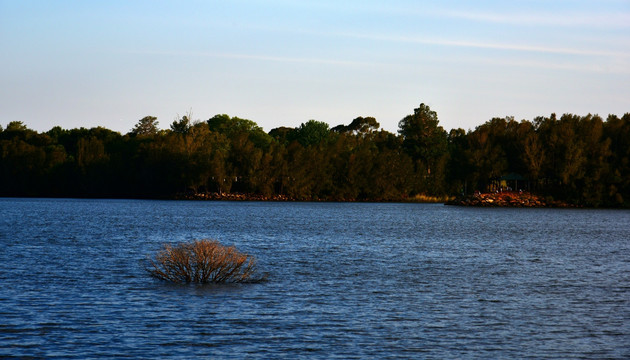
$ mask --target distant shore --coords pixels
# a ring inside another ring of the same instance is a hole
[[[179,194],[175,196],[175,200],[203,200],[226,201],[296,201],[298,200],[284,195],[280,195],[266,196],[259,194],[233,193],[222,193],[214,192],[212,193],[195,193]]]
[[[461,196],[445,203],[447,205],[465,206],[486,207],[537,207],[574,208],[580,206],[554,200],[550,198],[546,198],[527,192],[498,192],[496,193],[479,193],[472,195]]]
[[[402,202],[425,203],[445,203],[449,201],[453,201],[454,197],[442,196],[435,196],[417,195],[408,198],[394,199],[351,199],[330,197],[325,199],[319,198],[296,198],[285,195],[277,195],[267,196],[259,194],[249,193],[223,193],[213,192],[211,193],[195,193],[177,194],[174,198],[177,200],[196,200],[219,201],[264,201],[287,202],[313,201],[320,202]]]

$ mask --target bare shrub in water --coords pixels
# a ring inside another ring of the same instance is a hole
[[[241,253],[232,246],[225,246],[214,240],[203,239],[194,241],[190,243],[183,243],[173,246],[165,243],[162,249],[158,251],[154,258],[150,258],[147,269],[152,276],[159,279],[179,283],[238,283],[256,281],[261,279],[254,279],[256,268],[255,259],[250,255]]]

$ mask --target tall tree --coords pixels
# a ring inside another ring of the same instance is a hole
[[[158,133],[158,124],[157,117],[151,116],[146,116],[141,119],[138,122],[131,131],[130,134],[144,136],[154,135]]]
[[[445,166],[445,157],[447,154],[447,133],[439,124],[437,113],[431,110],[429,106],[422,103],[418,108],[414,109],[414,113],[403,118],[399,123],[399,133],[403,138],[403,147],[415,162],[419,177],[427,180],[420,188],[426,192],[436,192],[437,188],[443,184]]]
[[[610,169],[607,180],[609,203],[615,206],[621,206],[630,207],[630,113],[626,113],[620,118],[615,115],[609,115],[604,126],[604,133],[606,138],[610,140],[610,147],[611,155],[609,159]]]
[[[180,118],[173,121],[173,122],[170,126],[170,128],[173,132],[181,134],[187,134],[191,127],[191,113],[188,113]]]
[[[306,147],[320,144],[324,140],[328,137],[330,131],[327,123],[319,121],[314,120],[310,120],[305,123],[303,123],[297,128],[295,133],[296,139],[301,145]]]
[[[523,130],[519,138],[519,142],[521,150],[521,158],[527,171],[526,174],[532,184],[536,185],[541,175],[546,156],[543,145],[541,142],[538,134],[532,123],[526,122],[529,126]]]
[[[450,186],[450,193],[468,193],[470,182],[470,170],[468,162],[465,155],[467,148],[468,141],[466,131],[463,129],[459,128],[457,129],[453,129],[449,132],[448,139],[449,158],[447,174],[447,181]]]
[[[206,121],[210,130],[226,135],[229,139],[235,139],[239,137],[243,134],[246,134],[256,147],[265,149],[270,145],[272,138],[269,134],[265,133],[264,130],[253,121],[236,117],[231,117],[226,114],[218,114]]]
[[[434,161],[445,154],[447,149],[447,136],[446,132],[439,124],[437,113],[431,110],[429,106],[422,103],[418,108],[414,109],[414,114],[408,115],[399,122],[399,134],[403,136],[403,147],[412,158],[421,160],[429,166],[428,170],[430,173],[430,167]]]

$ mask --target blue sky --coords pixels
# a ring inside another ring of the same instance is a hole
[[[630,111],[630,0],[418,1],[300,1],[278,0],[168,1],[56,1],[0,0],[0,125],[18,119],[37,131],[46,131],[57,125],[67,128],[102,126],[125,133],[144,115],[155,115],[164,129],[177,117],[192,111],[193,119],[205,120],[220,113],[251,119],[268,131],[279,126],[298,126],[312,118],[334,125],[350,123],[356,116],[374,116],[384,129],[395,133],[398,122],[422,102],[437,112],[441,125],[448,130],[455,128],[473,129],[495,116],[513,116],[518,120],[556,113],[619,115]]]

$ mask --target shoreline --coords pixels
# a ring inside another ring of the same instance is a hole
[[[571,204],[561,201],[554,200],[551,198],[545,198],[541,196],[527,192],[501,192],[497,193],[480,193],[472,195],[467,195],[458,197],[453,200],[445,202],[445,205],[481,207],[520,207],[543,208],[580,208],[583,206]]]
[[[505,207],[558,208],[588,208],[627,209],[622,207],[592,207],[555,200],[551,196],[546,197],[526,192],[479,193],[472,195],[456,196],[436,196],[416,195],[409,197],[394,199],[349,199],[329,197],[325,198],[295,198],[284,195],[265,196],[260,194],[246,193],[183,193],[167,196],[76,196],[4,196],[0,198],[14,198],[85,199],[125,199],[148,200],[223,201],[282,202],[326,202],[349,203],[353,202],[360,203],[412,203],[441,204],[453,206],[484,207]]]
[[[416,195],[412,197],[396,199],[361,199],[325,198],[315,198],[301,199],[295,198],[285,195],[280,195],[266,196],[258,194],[240,193],[220,193],[215,192],[211,193],[200,193],[178,194],[171,199],[178,200],[216,201],[260,201],[283,202],[363,202],[386,203],[440,203],[444,204],[455,199],[454,197],[444,196],[436,196]]]

